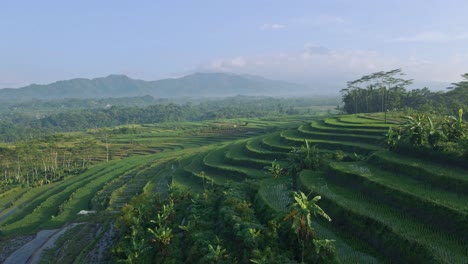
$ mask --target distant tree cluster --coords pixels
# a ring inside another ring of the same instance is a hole
[[[404,75],[401,69],[397,69],[386,72],[382,71],[366,75],[356,80],[348,82],[347,87],[340,92],[343,94],[344,110],[348,113],[358,113],[381,112],[401,107],[402,96],[406,93],[405,87],[411,84],[413,80],[407,80],[399,77]]]
[[[401,110],[407,108],[430,112],[429,111],[452,115],[456,115],[460,108],[467,109],[468,105],[468,73],[462,75],[463,81],[456,83],[455,82],[448,92],[431,92],[428,88],[409,90],[406,89],[408,85],[412,84],[412,80],[403,78],[404,74],[400,68],[386,72],[382,71],[363,76],[362,78],[347,83],[347,88],[341,90],[343,106],[342,110],[347,113],[358,113],[385,112],[391,110]]]

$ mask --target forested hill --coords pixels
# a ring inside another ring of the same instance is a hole
[[[240,94],[245,95],[281,95],[307,92],[304,87],[299,85],[282,81],[271,80],[256,76],[240,75],[225,73],[197,73],[174,79],[165,79],[154,81],[135,80],[123,75],[111,75],[106,77],[91,79],[87,79],[81,78],[56,82],[51,84],[42,85],[33,84],[22,88],[12,89],[0,89],[0,101],[28,101],[34,99],[46,100],[68,98],[93,98],[126,97],[150,95],[154,97],[218,97],[231,96]]]

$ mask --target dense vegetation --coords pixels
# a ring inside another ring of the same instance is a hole
[[[39,104],[41,111],[33,108],[18,108],[19,105],[0,115],[0,140],[9,142],[21,139],[28,139],[55,132],[76,131],[82,131],[86,129],[131,124],[142,124],[181,121],[195,121],[225,118],[274,116],[281,115],[292,115],[302,113],[312,113],[328,107],[332,111],[337,99],[331,98],[286,98],[256,97],[238,96],[229,98],[213,100],[205,100],[196,104],[188,103],[181,104],[170,102],[154,104],[146,106],[113,106],[107,105],[112,102],[119,103],[118,99],[109,99],[96,102],[107,103],[102,107],[86,107],[90,104],[97,103],[92,100],[69,100],[65,102],[72,108],[54,110],[47,107],[58,103],[50,102],[44,103],[46,108],[42,108],[43,104]],[[144,99],[149,103],[149,98],[135,98],[137,103]],[[45,115],[44,111],[51,112]]]
[[[400,68],[386,72],[381,71],[364,76],[356,80],[348,82],[347,88],[342,90],[343,110],[347,113],[360,113],[383,112],[399,110],[400,111],[409,108],[421,111],[452,115],[456,115],[459,108],[468,109],[468,74],[462,75],[463,81],[456,83],[446,92],[431,92],[428,88],[414,89],[409,91],[405,88],[413,81],[401,78],[404,75]]]

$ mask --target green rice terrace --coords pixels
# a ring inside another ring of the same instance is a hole
[[[446,162],[418,153],[389,151],[387,147],[387,132],[402,119],[396,115],[385,123],[381,114],[357,114],[325,117],[313,116],[292,116],[273,118],[253,118],[124,126],[111,129],[67,134],[57,140],[57,148],[64,150],[82,144],[80,155],[73,170],[63,172],[60,179],[41,184],[18,183],[2,185],[0,196],[1,261],[8,263],[113,263],[122,260],[131,263],[296,263],[302,262],[337,263],[468,263],[468,169],[463,164]],[[288,222],[297,215],[291,213],[294,191],[303,193],[310,198],[321,196],[317,203],[332,220],[313,213],[311,233],[292,232]],[[321,158],[309,167],[292,162],[291,156],[307,148]],[[308,236],[313,237],[313,246],[303,245]],[[5,179],[14,182],[14,175],[5,173]],[[54,162],[67,163],[66,159],[56,158]],[[88,139],[90,151],[81,142]],[[39,161],[38,168],[45,167],[46,162]],[[29,244],[31,249],[22,246]]]

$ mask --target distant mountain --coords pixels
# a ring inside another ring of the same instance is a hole
[[[91,79],[78,78],[70,80],[60,81],[45,85],[41,85],[33,84],[25,87],[13,89],[8,88],[0,89],[0,101],[29,101],[34,99],[47,100],[69,98],[91,98],[128,97],[149,95],[158,98],[162,97],[166,98],[175,97],[219,97],[232,96],[240,94],[245,95],[284,95],[304,92],[305,88],[304,86],[283,81],[271,80],[258,76],[244,75],[239,75],[227,73],[195,73],[195,74],[173,79],[165,79],[154,81],[145,81],[132,79],[124,75],[111,75],[106,77]]]

